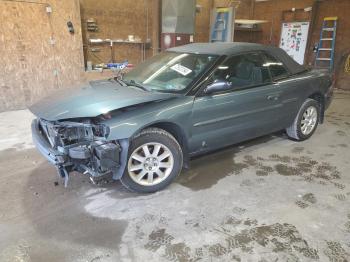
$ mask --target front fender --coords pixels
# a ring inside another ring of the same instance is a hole
[[[190,137],[192,109],[194,97],[188,97],[184,96],[176,99],[148,104],[131,111],[122,113],[104,122],[110,129],[108,140],[115,140],[128,139],[130,138],[146,127],[149,126],[165,122],[169,123],[173,123],[179,126],[183,129],[186,136]]]

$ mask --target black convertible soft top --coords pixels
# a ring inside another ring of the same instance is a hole
[[[167,51],[189,53],[203,54],[222,55],[229,56],[252,51],[264,51],[269,53],[280,60],[287,67],[291,74],[296,74],[305,71],[305,67],[299,64],[295,61],[283,50],[279,48],[275,47],[252,43],[234,42],[227,42],[223,43],[195,43],[167,49]]]

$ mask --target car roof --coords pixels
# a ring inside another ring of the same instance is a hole
[[[175,52],[190,53],[199,54],[218,55],[223,56],[221,55],[229,56],[252,51],[264,51],[270,54],[280,60],[288,69],[290,73],[294,74],[299,73],[305,71],[305,67],[299,64],[290,57],[285,51],[280,48],[276,47],[253,43],[235,42],[220,42],[216,43],[194,43],[167,49],[167,51]]]
[[[224,55],[230,55],[241,52],[245,51],[249,51],[258,50],[264,49],[264,45],[252,43],[234,42],[219,42],[217,43],[194,43],[167,49],[167,51],[179,52],[192,53],[201,54]]]

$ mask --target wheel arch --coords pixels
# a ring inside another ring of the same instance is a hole
[[[150,128],[157,128],[162,129],[169,133],[177,140],[180,145],[183,152],[183,163],[185,168],[188,168],[189,164],[189,156],[188,139],[182,127],[177,124],[173,122],[166,121],[162,121],[160,122],[156,122],[143,127],[139,132],[140,132],[145,129]]]
[[[319,122],[322,124],[324,122],[325,108],[325,99],[321,92],[317,91],[319,92],[315,92],[308,96],[310,97],[307,98],[313,99],[319,103],[320,107],[320,118]]]

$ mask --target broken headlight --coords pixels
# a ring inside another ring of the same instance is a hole
[[[109,128],[107,126],[100,124],[94,125],[96,124],[74,123],[61,123],[64,124],[61,128],[61,132],[59,131],[60,136],[63,140],[68,141],[71,143],[73,142],[90,141],[104,139],[108,136],[109,132]]]
[[[102,124],[94,124],[89,121],[81,122],[66,121],[58,122],[50,122],[43,120],[40,121],[41,129],[45,132],[48,139],[53,147],[69,145],[84,142],[86,141],[103,140],[108,136],[110,131],[109,127]]]

